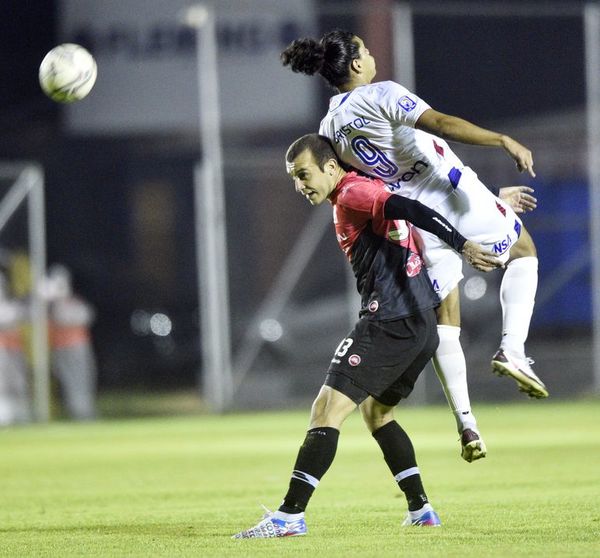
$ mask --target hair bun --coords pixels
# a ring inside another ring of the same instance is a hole
[[[318,72],[322,67],[324,63],[325,53],[323,46],[315,40],[311,38],[304,38],[293,41],[281,54],[281,59],[284,66],[290,66],[292,70],[297,73],[303,73],[308,75],[312,75]]]

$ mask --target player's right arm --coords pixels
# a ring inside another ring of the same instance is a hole
[[[526,171],[535,178],[532,155],[530,150],[507,135],[482,128],[463,119],[439,112],[430,108],[421,114],[415,124],[415,128],[425,131],[443,138],[452,140],[467,144],[483,146],[500,147],[504,149],[514,161],[519,171]]]
[[[530,193],[535,192],[533,188],[525,186],[510,186],[506,187],[501,187],[498,192],[497,196],[506,203],[517,213],[523,213],[532,211],[537,208],[537,199]]]

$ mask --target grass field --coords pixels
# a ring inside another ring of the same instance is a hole
[[[527,402],[518,405],[480,406],[475,409],[488,445],[489,455],[485,460],[470,464],[461,461],[451,413],[443,407],[400,409],[396,416],[413,438],[428,494],[444,524],[440,529],[400,528],[406,506],[375,444],[355,413],[342,430],[336,461],[315,493],[307,514],[309,536],[278,540],[233,541],[228,536],[255,523],[261,517],[260,503],[276,508],[284,494],[297,449],[304,436],[308,412],[297,412],[104,421],[86,424],[56,423],[46,426],[29,426],[0,431],[0,556],[113,556],[262,556],[460,556],[600,556],[600,400],[589,400],[575,403]]]

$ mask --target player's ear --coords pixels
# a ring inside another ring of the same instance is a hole
[[[362,61],[358,58],[354,59],[353,59],[350,65],[351,72],[352,71],[356,73],[361,73],[363,68],[362,67]]]
[[[335,172],[339,165],[338,164],[336,159],[334,158],[330,158],[325,164],[324,169],[326,173],[332,176]]]

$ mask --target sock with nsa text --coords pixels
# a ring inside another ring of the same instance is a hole
[[[524,346],[528,333],[534,306],[538,280],[538,259],[534,257],[523,257],[514,260],[508,264],[501,283],[500,294],[503,316],[503,334],[501,347],[521,358],[525,356]]]
[[[411,441],[407,434],[396,421],[392,421],[374,432],[373,436],[378,443],[383,453],[386,462],[400,488],[406,496],[409,512],[421,509],[428,501],[421,479],[419,469],[417,465],[414,449]]]
[[[296,514],[304,511],[316,487],[333,462],[336,452],[339,435],[339,430],[329,427],[319,427],[308,431],[304,442],[299,451],[292,474],[288,491],[278,511],[290,514]]]
[[[439,345],[432,361],[437,375],[441,383],[450,407],[455,417],[459,434],[466,429],[478,431],[475,417],[472,413],[467,382],[467,376],[465,356],[460,343],[460,327],[444,325],[438,325]]]

